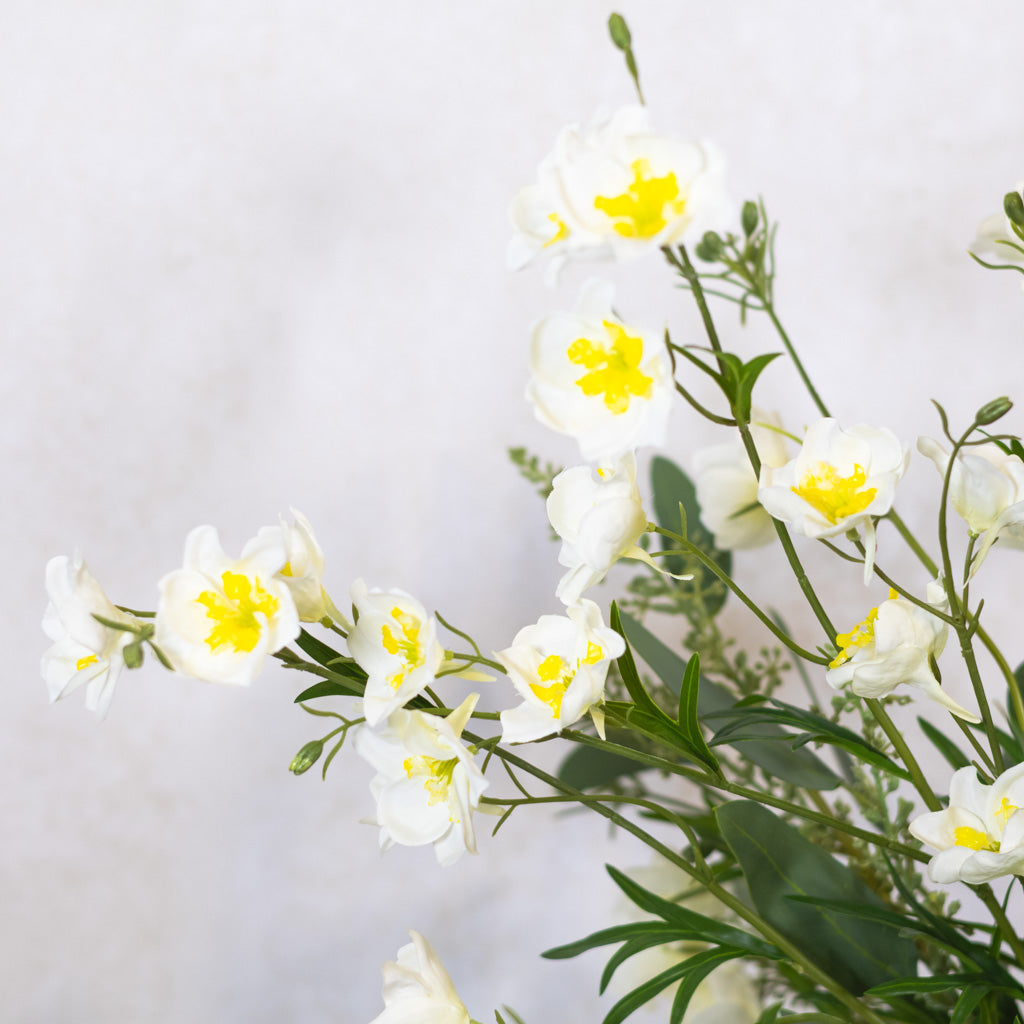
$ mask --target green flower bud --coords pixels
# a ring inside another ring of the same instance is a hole
[[[720,257],[723,251],[723,243],[720,237],[715,232],[709,231],[704,234],[701,240],[696,246],[694,251],[698,258],[706,262],[716,262]]]
[[[313,740],[304,745],[292,760],[288,770],[297,775],[303,774],[316,763],[323,751],[323,743],[319,740]]]
[[[614,13],[609,16],[608,26],[609,32],[614,45],[622,51],[629,51],[631,47],[631,34],[623,17],[619,13]]]
[[[745,201],[742,207],[741,218],[741,225],[746,237],[750,237],[756,229],[759,218],[759,213],[757,204],[752,201]]]
[[[1005,214],[1012,223],[1019,228],[1024,228],[1024,200],[1019,192],[1014,191],[1006,194],[1003,203]]]
[[[1013,404],[1008,397],[1003,396],[992,401],[984,405],[977,413],[975,419],[975,423],[979,425],[985,425],[990,424],[1001,418],[1011,409]]]
[[[124,662],[127,668],[132,669],[138,668],[143,664],[144,654],[141,641],[135,641],[128,645],[122,650]]]

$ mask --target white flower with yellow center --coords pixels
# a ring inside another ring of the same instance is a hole
[[[747,549],[766,545],[776,538],[773,520],[758,500],[758,479],[753,470],[738,432],[733,441],[698,451],[694,457],[694,482],[703,524],[713,533],[716,547],[722,550]],[[784,465],[788,458],[786,441],[778,415],[753,409],[750,430],[762,464],[777,467]]]
[[[955,771],[950,784],[949,805],[945,810],[926,813],[909,823],[908,830],[919,840],[941,851],[928,863],[928,874],[933,881],[943,884],[959,881],[980,884],[1008,874],[1024,875],[1024,791],[1024,763],[1004,771],[991,785],[980,783],[973,765]]]
[[[723,162],[717,150],[708,143],[686,142],[654,135],[647,108],[632,105],[596,119],[592,127],[569,126],[560,133],[552,153],[541,162],[536,183],[521,190],[510,209],[515,232],[507,253],[510,269],[519,269],[541,253],[549,253],[553,275],[569,257],[627,259],[649,250],[681,241],[686,237],[700,237],[707,228],[720,227],[728,209],[723,182]]]
[[[424,937],[415,931],[409,931],[413,942],[399,949],[396,962],[387,962],[382,966],[384,1010],[370,1024],[471,1024],[469,1013],[457,994],[452,980],[433,949]]]
[[[291,508],[293,522],[289,523],[282,517],[279,526],[262,527],[257,537],[273,541],[279,538],[287,553],[287,559],[278,574],[291,593],[301,622],[318,622],[326,617],[342,625],[348,625],[347,620],[337,608],[323,585],[325,562],[323,552],[313,532],[310,522],[300,511]]]
[[[826,681],[835,689],[848,685],[853,693],[867,698],[878,698],[888,695],[900,684],[916,687],[958,717],[970,722],[979,722],[980,718],[957,703],[942,689],[932,667],[932,660],[938,658],[946,643],[948,627],[941,619],[890,590],[888,600],[870,611],[866,617],[848,633],[837,636],[839,652],[826,671]],[[937,580],[928,584],[926,599],[939,612],[948,608],[942,583]]]
[[[649,556],[637,543],[646,529],[648,520],[643,509],[636,481],[635,454],[629,453],[610,466],[593,469],[585,466],[568,469],[556,476],[546,505],[549,521],[562,542],[558,562],[569,569],[557,586],[556,595],[566,606],[577,603],[585,590],[602,580],[615,562],[622,558],[634,558],[654,564]]]
[[[611,460],[640,445],[662,445],[673,392],[670,364],[659,336],[619,321],[612,312],[613,286],[607,281],[591,280],[583,287],[575,312],[558,312],[543,318],[534,329],[530,354],[531,380],[525,393],[534,406],[537,418],[552,429],[573,437],[579,442],[583,459],[590,461]]]
[[[430,685],[444,662],[445,652],[437,638],[437,623],[418,600],[400,589],[369,589],[361,579],[352,584],[351,595],[356,623],[348,634],[349,653],[368,675],[364,698],[364,714],[369,725],[376,725]]]
[[[288,556],[279,531],[264,533],[247,543],[239,560],[230,559],[222,549],[216,529],[208,525],[195,528],[186,538],[184,567],[165,576],[160,583],[161,595],[156,618],[156,641],[178,671],[202,680],[237,685],[249,685],[262,669],[265,658],[291,642],[300,632],[299,620],[290,591],[278,575]]]
[[[460,736],[480,695],[472,694],[444,719],[423,711],[394,710],[382,727],[376,729],[367,724],[358,728],[354,739],[356,750],[378,772],[370,786],[377,803],[376,822],[380,827],[380,845],[383,850],[395,844],[413,846],[434,844],[438,861],[445,866],[452,863],[466,851],[477,852],[472,816],[488,783]]]
[[[955,510],[965,521],[971,534],[982,539],[972,561],[972,574],[979,568],[989,549],[1005,530],[1012,546],[1019,546],[1019,538],[1012,536],[1024,522],[1024,463],[1019,457],[1005,452],[995,443],[986,443],[959,450],[950,475],[949,499]],[[931,438],[921,437],[918,441],[918,450],[933,462],[944,477],[951,458],[944,448]]]
[[[136,638],[133,632],[114,629],[99,622],[94,616],[131,626],[141,626],[140,620],[120,610],[111,602],[77,553],[73,559],[59,555],[49,561],[46,568],[46,587],[49,603],[44,613],[43,630],[54,643],[42,656],[41,668],[51,702],[60,699],[82,686],[86,687],[85,705],[102,718],[109,707],[117,680],[124,665],[123,649]]]
[[[893,504],[896,485],[906,469],[909,453],[894,434],[887,429],[858,425],[844,431],[834,419],[824,418],[808,428],[800,451],[793,460],[780,467],[762,465],[757,498],[771,516],[788,524],[797,532],[812,538],[829,538],[855,529],[862,534],[866,551],[865,564],[865,583],[871,578],[876,542],[874,518],[888,513]]]
[[[610,663],[624,652],[625,643],[619,634],[603,624],[600,610],[594,602],[584,599],[566,610],[566,616],[547,615],[517,633],[510,647],[495,653],[495,657],[506,669],[513,684],[524,700],[518,707],[501,712],[502,742],[519,743],[541,739],[571,725],[589,712],[599,732],[603,735],[603,714],[598,706],[603,698],[605,681]]]

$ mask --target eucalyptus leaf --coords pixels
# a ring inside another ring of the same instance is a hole
[[[873,986],[915,975],[917,958],[916,947],[896,929],[881,922],[855,919],[845,914],[795,902],[790,896],[811,896],[879,907],[883,905],[874,892],[853,872],[758,803],[737,800],[717,807],[716,814],[722,834],[743,870],[753,904],[759,913],[809,958],[855,995]]]

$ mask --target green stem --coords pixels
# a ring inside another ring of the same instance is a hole
[[[1011,667],[999,648],[988,633],[979,625],[976,632],[983,645],[996,662],[1002,673],[1007,684],[1017,721],[1021,728],[1024,729],[1024,699],[1022,699],[1021,687]]]
[[[930,811],[942,810],[942,805],[928,783],[922,771],[899,730],[892,721],[879,699],[866,697],[865,702],[875,719],[880,725],[910,774],[915,786]]]
[[[713,574],[737,596],[781,643],[804,660],[823,665],[828,665],[830,660],[823,656],[806,650],[797,644],[766,614],[757,605],[713,559],[686,538],[652,523],[648,523],[648,532],[655,532],[670,539],[681,546],[678,553],[684,553],[697,559],[703,567]],[[672,554],[677,552],[672,550],[665,550],[659,554]]]
[[[992,915],[1004,940],[1008,943],[1017,959],[1018,966],[1024,967],[1024,942],[1019,938],[1015,929],[1009,921],[1003,908],[989,885],[985,884],[974,888]]]
[[[811,381],[788,336],[776,314],[772,303],[762,289],[754,292],[761,302],[785,347],[813,402],[823,417],[829,417],[830,413]]]

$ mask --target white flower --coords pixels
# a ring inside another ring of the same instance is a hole
[[[137,638],[135,633],[111,628],[97,621],[94,615],[129,626],[141,626],[140,620],[118,609],[105,594],[77,553],[72,560],[63,555],[52,558],[46,566],[46,587],[49,603],[44,613],[43,630],[54,643],[42,656],[41,668],[51,702],[60,699],[82,686],[86,686],[85,706],[103,718],[109,706],[117,680],[124,665],[123,649]]]
[[[588,711],[603,736],[603,715],[597,706],[603,698],[605,680],[611,660],[623,654],[625,644],[621,636],[603,624],[600,610],[594,602],[584,599],[568,609],[565,616],[547,615],[517,633],[510,647],[495,653],[495,657],[507,670],[512,683],[524,700],[518,707],[501,712],[502,742],[521,743],[549,736],[574,723]]]
[[[413,943],[404,946],[398,951],[397,962],[387,962],[382,966],[384,1010],[370,1024],[470,1024],[469,1013],[457,994],[451,979],[431,946],[423,936],[414,931],[409,931]]]
[[[833,418],[823,418],[809,428],[800,451],[793,460],[780,467],[762,465],[757,497],[770,515],[788,524],[797,532],[815,539],[836,536],[857,528],[863,533],[866,551],[865,583],[871,578],[876,541],[873,517],[885,515],[892,508],[896,485],[906,469],[909,453],[890,430],[862,425],[843,430]]]
[[[401,590],[368,589],[361,579],[352,584],[351,593],[356,623],[349,633],[347,642],[350,654],[368,674],[364,699],[364,714],[370,725],[376,725],[431,684],[444,661],[444,650],[437,638],[437,623],[418,600]]]
[[[694,458],[694,482],[703,524],[713,533],[716,547],[723,550],[747,549],[766,545],[776,538],[772,519],[758,500],[758,480],[741,440],[738,435],[731,442],[710,447],[697,452]],[[750,428],[761,463],[778,468],[788,459],[786,443],[777,413],[765,413],[755,409]]]
[[[754,982],[739,960],[731,960],[716,968],[697,986],[681,1024],[755,1024],[762,1011]],[[705,890],[694,891],[693,880],[680,869],[657,856],[651,865],[628,870],[627,874],[645,889],[698,914],[730,924],[734,923],[734,915],[716,898]],[[683,941],[657,945],[633,955],[618,968],[609,985],[611,992],[624,995],[660,973],[709,948],[705,942]],[[673,984],[632,1015],[631,1020],[651,1019],[663,1024],[668,1015],[678,984]],[[615,919],[623,918],[630,923],[653,920],[630,900],[623,897],[618,900],[619,910]]]
[[[950,785],[948,809],[924,814],[908,824],[909,830],[916,838],[940,851],[928,864],[928,874],[933,881],[944,884],[956,881],[978,884],[1009,874],[1024,875],[1024,811],[1024,763],[1004,771],[990,786],[979,782],[975,768],[969,765],[954,772]]]
[[[313,532],[310,522],[300,511],[291,508],[293,522],[289,523],[282,517],[279,526],[264,527],[258,533],[257,540],[282,541],[288,557],[277,575],[284,581],[292,596],[301,622],[318,622],[325,617],[347,626],[347,620],[337,608],[323,586],[325,562],[323,552]]]
[[[530,361],[532,377],[526,393],[540,421],[556,431],[574,437],[579,443],[584,461],[611,460],[638,446],[663,444],[673,390],[670,363],[660,338],[642,329],[621,323],[612,312],[613,285],[596,279],[583,286],[575,313],[557,312],[542,319],[533,331]]]
[[[563,541],[558,562],[570,570],[562,577],[555,594],[566,605],[576,604],[585,590],[603,579],[612,565],[622,557],[635,558],[650,562],[650,557],[638,545],[639,538],[645,532],[648,520],[642,506],[636,479],[635,455],[629,453],[612,466],[595,470],[585,466],[565,470],[555,478],[546,506],[551,526]]]
[[[296,608],[289,589],[278,575],[288,556],[280,532],[262,533],[246,545],[239,560],[233,560],[223,552],[216,529],[208,525],[194,528],[185,541],[184,567],[165,576],[160,583],[161,596],[156,617],[156,641],[178,671],[202,680],[237,685],[248,685],[260,672],[266,657],[276,652],[298,636],[300,629]]]
[[[394,844],[415,846],[433,843],[439,863],[449,865],[466,851],[477,852],[471,815],[488,783],[460,738],[479,696],[473,693],[444,719],[423,711],[395,710],[378,730],[366,725],[357,728],[354,741],[357,752],[378,772],[370,786],[377,803],[376,824],[380,825],[380,846],[385,850]]]
[[[1005,452],[995,443],[986,443],[959,450],[950,475],[949,499],[957,512],[965,521],[971,534],[982,539],[972,561],[971,575],[979,568],[987,552],[1004,530],[1010,530],[1009,536],[1013,539],[1014,528],[1024,524],[1024,463],[1019,457]],[[949,465],[949,453],[932,438],[920,437],[917,444],[918,450],[933,462],[944,477]]]
[[[709,143],[685,142],[654,135],[646,108],[631,105],[597,118],[586,131],[572,125],[561,132],[552,151],[539,166],[537,183],[520,190],[510,210],[515,232],[507,253],[510,269],[519,269],[545,250],[552,257],[551,270],[555,275],[568,257],[625,260],[648,250],[681,241],[685,236],[699,237],[707,227],[719,226],[726,208],[722,157]]]
[[[826,682],[835,689],[849,684],[852,692],[863,697],[878,698],[889,694],[900,684],[914,686],[958,717],[971,722],[979,722],[980,718],[959,705],[941,687],[931,666],[931,660],[938,658],[946,643],[948,628],[945,622],[890,590],[888,600],[870,611],[865,619],[850,631],[837,637],[840,652],[826,671]],[[942,583],[936,580],[927,585],[927,601],[940,612],[948,608]]]

